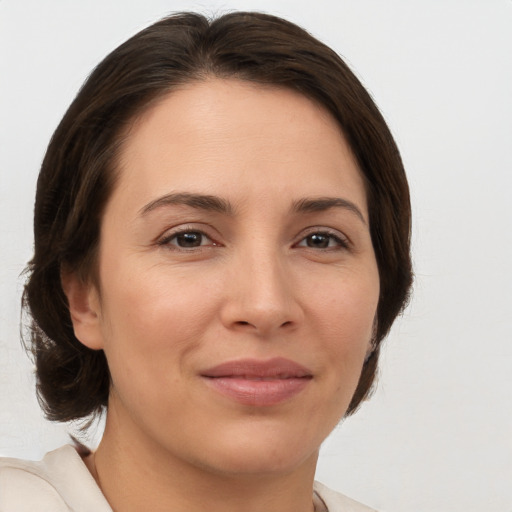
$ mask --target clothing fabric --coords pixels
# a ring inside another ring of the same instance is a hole
[[[48,453],[41,461],[35,462],[9,458],[0,458],[0,512],[112,512],[111,508],[80,456],[72,446],[67,445]],[[315,481],[315,495],[314,499],[317,512],[375,512],[375,511],[336,492]]]

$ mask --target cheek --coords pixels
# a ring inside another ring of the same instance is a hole
[[[113,376],[117,372],[137,374],[137,380],[142,373],[156,378],[158,374],[170,376],[172,372],[160,371],[165,362],[174,364],[179,371],[180,360],[200,346],[201,334],[206,330],[214,315],[217,299],[214,293],[214,288],[193,282],[190,275],[182,276],[177,272],[171,273],[162,268],[153,267],[140,272],[120,268],[115,272],[104,278],[105,283],[103,301],[104,305],[102,323],[105,350]]]
[[[338,379],[338,385],[356,386],[365,357],[370,346],[374,328],[374,324],[379,295],[379,283],[377,271],[373,271],[352,279],[334,280],[311,296],[310,303],[312,308],[311,317],[315,319],[311,326],[311,336],[317,333],[317,338],[328,358],[327,364],[334,366],[336,371],[328,374],[334,379]]]
[[[114,394],[110,397],[131,411],[132,416],[144,421],[140,411],[161,409],[165,399],[171,409],[182,408],[187,401],[187,388],[179,384],[190,377],[186,370],[186,360],[201,347],[201,334],[209,320],[208,314],[199,303],[199,297],[187,288],[181,292],[176,287],[168,286],[165,280],[151,278],[151,273],[146,273],[144,280],[131,273],[130,282],[109,282],[109,293],[104,298],[105,314],[102,320],[105,352],[111,375]],[[170,388],[176,390],[171,401],[167,393]]]
[[[348,345],[357,344],[363,340],[370,341],[379,298],[379,281],[377,269],[371,268],[360,272],[343,274],[338,278],[335,274],[329,279],[324,279],[321,286],[309,286],[309,303],[318,322],[318,328],[328,329],[335,336],[337,332]]]

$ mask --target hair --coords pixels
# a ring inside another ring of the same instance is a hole
[[[380,346],[395,319],[406,303],[412,280],[410,252],[411,213],[408,187],[399,151],[383,118],[367,91],[338,55],[301,28],[280,18],[262,13],[233,12],[212,20],[196,13],[182,13],[169,16],[139,32],[108,55],[91,73],[62,119],[49,144],[38,178],[34,218],[35,254],[28,265],[23,305],[30,318],[30,336],[25,342],[35,359],[38,399],[49,420],[64,421],[85,418],[99,413],[107,406],[110,384],[110,373],[104,353],[87,348],[75,337],[67,300],[61,284],[62,270],[74,272],[83,280],[95,280],[100,228],[103,211],[117,180],[117,159],[126,127],[151,104],[181,85],[216,77],[281,87],[296,91],[320,105],[336,119],[354,154],[365,181],[369,212],[369,225],[380,277],[380,291],[372,353],[365,360],[358,385],[347,411],[350,415],[370,393],[376,373]]]

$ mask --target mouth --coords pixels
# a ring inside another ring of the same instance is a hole
[[[276,405],[289,400],[298,394],[310,383],[313,378],[312,372],[303,366],[291,360],[282,358],[275,358],[268,360],[260,360],[250,359],[230,361],[202,371],[201,376],[210,387],[224,396],[244,405],[257,406],[261,407]]]

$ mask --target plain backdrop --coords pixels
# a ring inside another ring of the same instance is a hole
[[[0,455],[35,458],[68,441],[67,426],[49,424],[42,418],[34,394],[33,366],[23,352],[19,340],[20,297],[23,279],[19,276],[31,254],[33,197],[38,168],[51,134],[89,71],[111,50],[141,28],[174,10],[197,10],[211,15],[234,9],[259,10],[281,15],[303,26],[341,54],[371,92],[390,125],[402,153],[410,181],[414,216],[413,240],[416,281],[413,301],[390,335],[382,357],[380,377],[375,395],[356,415],[337,428],[322,448],[317,479],[384,512],[501,512],[512,511],[512,272],[510,268],[512,257],[512,0],[335,0],[331,1],[289,0],[206,1],[0,0]]]

